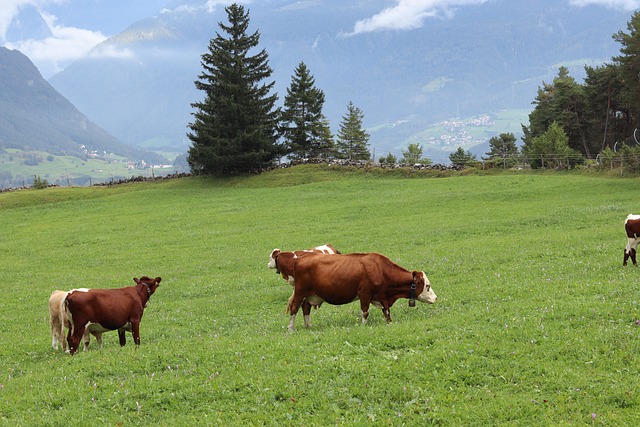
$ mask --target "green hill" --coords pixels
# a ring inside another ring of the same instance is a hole
[[[114,155],[127,158],[133,161],[143,160],[149,164],[160,164],[168,162],[162,156],[127,146],[88,119],[44,80],[36,68],[28,58],[18,51],[0,47],[0,154],[5,153],[7,149],[16,149],[24,152],[37,151],[56,156],[72,156],[83,159],[96,158],[104,159]]]

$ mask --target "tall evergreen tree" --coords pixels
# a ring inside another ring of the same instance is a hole
[[[552,84],[543,83],[543,87],[538,89],[538,94],[534,102],[536,106],[529,116],[529,127],[523,127],[524,134],[523,141],[543,135],[554,121],[563,128],[569,140],[569,147],[581,151],[586,157],[591,157],[591,152],[598,149],[599,144],[594,144],[589,135],[590,126],[588,122],[587,103],[584,88],[576,82],[574,78],[569,75],[569,71],[566,67],[561,66],[557,75],[554,79]]]
[[[282,117],[283,133],[290,155],[293,159],[321,157],[327,150],[333,139],[329,128],[326,124],[326,119],[322,112],[325,99],[323,91],[315,87],[315,80],[305,64],[301,62],[296,69],[285,98]]]
[[[368,147],[369,134],[362,128],[362,124],[364,116],[363,112],[351,102],[348,105],[347,115],[343,116],[339,131],[337,136],[336,147],[338,157],[351,160],[369,160],[371,157]]]
[[[216,37],[210,40],[208,51],[201,56],[202,72],[195,83],[196,88],[204,92],[204,101],[190,104],[196,111],[192,113],[195,119],[189,126],[188,138],[192,141],[188,156],[188,162],[193,172],[222,175],[251,172],[273,164],[283,153],[277,142],[277,123],[279,119],[279,110],[274,108],[277,96],[270,93],[275,83],[262,83],[273,74],[268,64],[268,54],[264,49],[252,56],[250,51],[258,46],[260,36],[258,31],[248,35],[249,15],[241,5],[233,4],[225,8],[229,24],[218,23],[219,27],[228,37],[223,36],[216,32]]]
[[[620,31],[612,36],[616,41],[622,44],[620,51],[622,55],[613,58],[620,66],[620,71],[625,85],[629,92],[629,96],[632,101],[630,106],[631,110],[631,123],[634,128],[640,127],[640,87],[640,11],[635,11],[627,25],[628,33]]]
[[[633,134],[634,129],[631,123],[631,107],[634,103],[630,98],[629,89],[621,75],[621,68],[619,64],[607,64],[597,67],[585,67],[586,74],[584,86],[591,129],[590,134],[595,142],[600,141],[600,153],[607,147],[613,149],[616,142],[625,140],[628,136]]]

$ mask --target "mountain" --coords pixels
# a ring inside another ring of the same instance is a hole
[[[15,148],[23,150],[39,150],[58,155],[71,155],[81,157],[88,151],[105,151],[138,160],[145,160],[152,163],[161,163],[164,159],[157,154],[143,151],[124,144],[88,119],[65,98],[56,91],[41,75],[37,69],[27,57],[18,51],[0,47],[0,148]]]
[[[252,30],[261,33],[260,47],[267,50],[281,103],[295,68],[303,60],[327,97],[324,110],[335,133],[350,101],[365,113],[364,123],[371,135],[371,145],[379,156],[391,151],[395,156],[411,142],[425,143],[429,156],[440,162],[458,145],[479,146],[492,136],[486,128],[475,137],[441,138],[434,133],[451,121],[463,127],[477,122],[475,116],[489,117],[488,123],[496,123],[499,111],[519,109],[525,119],[539,86],[553,79],[560,65],[566,65],[579,80],[584,73],[584,65],[600,65],[620,52],[611,34],[625,29],[631,13],[597,6],[576,7],[563,0],[489,0],[481,4],[465,6],[425,20],[421,28],[410,30],[381,31],[353,34],[354,23],[373,16],[390,5],[385,0],[311,0],[305,1],[272,0],[248,3]],[[188,148],[187,125],[192,119],[190,104],[203,98],[193,84],[201,70],[200,56],[207,51],[208,42],[220,31],[217,22],[227,22],[226,14],[220,6],[211,14],[195,4],[163,12],[138,22],[94,48],[90,54],[51,78],[49,82],[90,117],[124,142],[156,150],[182,152]],[[520,129],[521,121],[512,119],[507,130]],[[494,136],[501,129],[493,127]]]

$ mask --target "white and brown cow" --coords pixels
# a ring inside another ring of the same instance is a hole
[[[279,249],[274,249],[269,256],[268,268],[275,269],[277,274],[280,274],[293,288],[294,284],[294,263],[295,259],[301,256],[305,256],[312,253],[328,255],[341,254],[338,250],[330,244],[318,246],[306,250],[292,251],[282,251]],[[317,309],[322,304],[322,300],[314,304],[312,303],[313,299],[306,298],[302,304],[305,325],[310,328],[310,316],[311,306]],[[289,306],[293,294],[289,299]]]
[[[97,332],[104,332],[114,330],[118,331],[120,345],[124,346],[126,342],[125,331],[131,330],[136,345],[140,345],[139,325],[145,308],[150,298],[158,287],[161,281],[161,277],[152,278],[144,276],[139,279],[133,278],[137,285],[116,289],[92,289],[81,291],[77,290],[68,293],[64,301],[65,316],[71,325],[67,337],[70,354],[77,352],[80,339],[88,328]]]
[[[382,309],[387,322],[391,323],[390,308],[398,298],[408,298],[411,306],[415,305],[415,299],[424,303],[434,303],[437,298],[425,273],[420,271],[409,271],[399,266],[383,255],[376,253],[358,253],[329,256],[311,254],[296,258],[294,265],[294,294],[288,303],[287,312],[291,315],[288,329],[293,331],[295,318],[299,307],[305,299],[311,300],[312,305],[325,301],[330,304],[341,305],[360,300],[362,315],[362,323],[366,322],[371,304]]]
[[[631,258],[633,265],[637,265],[636,259],[637,247],[639,242],[640,236],[640,215],[629,214],[625,221],[625,229],[628,240],[624,253],[624,257],[623,266],[626,266],[629,258]]]

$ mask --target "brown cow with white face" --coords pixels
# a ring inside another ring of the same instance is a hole
[[[640,215],[629,214],[625,221],[625,230],[628,238],[628,242],[625,249],[624,253],[624,257],[623,266],[626,266],[629,258],[631,258],[633,265],[637,266],[636,257],[637,247],[639,242],[640,236]]]
[[[341,254],[338,250],[330,244],[317,246],[310,249],[288,252],[284,252],[279,249],[274,249],[269,256],[268,268],[275,269],[277,274],[281,274],[283,278],[292,286],[294,286],[294,277],[293,273],[294,267],[294,262],[296,258],[312,253],[328,255]],[[312,304],[310,299],[306,298],[302,304],[304,319],[306,327],[310,327],[310,316],[311,306],[317,309],[322,303],[321,301],[317,303]],[[288,306],[293,298],[293,293],[289,300]]]
[[[65,314],[71,325],[67,338],[70,353],[74,354],[78,349],[79,342],[85,331],[89,327],[95,331],[104,332],[118,329],[119,338],[121,347],[126,344],[125,331],[129,323],[136,346],[140,344],[139,327],[143,312],[150,298],[159,286],[161,278],[157,277],[154,279],[144,275],[141,279],[133,278],[137,285],[118,289],[92,289],[84,291],[74,291],[69,293],[64,301]]]
[[[376,253],[363,253],[326,256],[311,254],[296,259],[294,269],[294,294],[287,307],[287,312],[291,314],[289,326],[290,331],[294,329],[294,320],[301,303],[307,298],[313,303],[324,301],[336,305],[346,304],[359,299],[362,311],[362,323],[366,322],[370,304],[381,308],[388,324],[391,322],[390,308],[398,298],[409,298],[411,307],[415,299],[424,303],[434,303],[437,298],[425,273],[420,271],[409,271],[399,266],[383,255]]]

